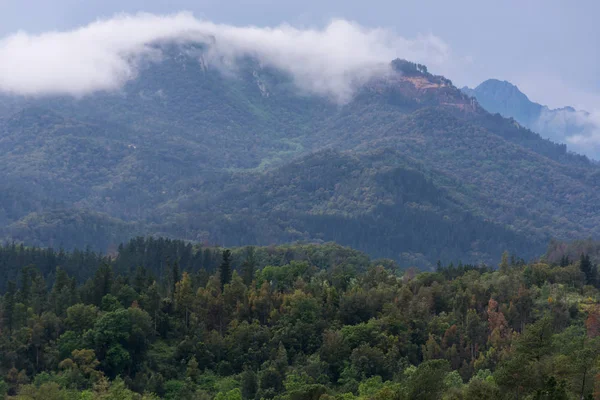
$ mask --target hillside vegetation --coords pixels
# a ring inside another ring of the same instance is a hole
[[[528,259],[541,255],[551,238],[567,240],[599,237],[600,167],[503,117],[490,115],[446,78],[430,74],[424,67],[397,59],[391,64],[396,72],[363,85],[348,104],[337,104],[323,97],[300,92],[289,75],[249,59],[241,59],[234,73],[227,74],[201,62],[202,46],[163,46],[164,60],[142,66],[138,77],[117,93],[99,93],[78,99],[67,97],[25,98],[2,96],[0,109],[0,234],[6,241],[68,249],[89,247],[97,251],[112,251],[120,242],[137,235],[157,235],[227,246],[247,244],[266,245],[299,240],[318,243],[332,241],[359,248],[374,257],[389,257],[405,265],[432,267],[438,261],[495,262],[506,249]]]
[[[529,263],[504,254],[497,270],[478,265],[439,265],[436,271],[417,274],[414,270],[400,272],[391,260],[373,260],[358,251],[332,244],[223,249],[192,246],[180,241],[139,238],[119,247],[113,258],[86,252],[64,253],[13,246],[0,248],[0,258],[5,271],[18,271],[18,281],[10,281],[0,304],[0,396],[21,400],[128,399],[286,399],[344,400],[357,399],[596,399],[600,393],[600,299],[598,269],[587,256],[557,264],[540,261]]]

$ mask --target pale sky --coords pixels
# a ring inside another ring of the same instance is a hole
[[[268,0],[118,0],[0,0],[0,39],[21,30],[31,33],[41,33],[53,30],[63,31],[85,25],[100,18],[109,18],[120,12],[133,13],[141,11],[160,14],[191,11],[197,18],[239,26],[254,25],[264,27],[288,23],[297,28],[321,28],[334,18],[343,18],[370,28],[385,28],[407,38],[415,38],[421,35],[433,35],[448,44],[453,60],[446,65],[439,65],[431,72],[444,74],[458,86],[466,85],[473,86],[488,78],[506,79],[519,86],[532,100],[554,107],[569,105],[593,111],[600,109],[600,25],[596,21],[600,12],[600,2],[592,0],[563,1],[555,0],[514,0],[492,1],[478,0],[430,1],[366,0],[304,0],[300,1]]]

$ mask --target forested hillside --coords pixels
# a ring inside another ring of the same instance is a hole
[[[70,253],[13,246],[0,248],[2,267],[10,278],[0,304],[0,396],[21,400],[127,399],[333,399],[594,399],[600,397],[600,299],[598,269],[586,254],[572,261],[563,252],[558,263],[542,261],[528,263],[505,253],[497,269],[473,265],[438,265],[436,272],[401,271],[391,260],[373,260],[358,251],[336,245],[295,245],[225,249],[195,246],[179,241],[139,238],[120,246],[110,258],[87,251]]]
[[[236,178],[209,202],[200,202],[194,197],[180,201],[177,210],[183,214],[169,229],[182,232],[201,232],[208,226],[212,226],[210,238],[218,243],[229,243],[237,246],[252,243],[264,244],[305,240],[337,241],[374,255],[395,259],[405,265],[428,265],[432,259],[455,260],[487,259],[489,254],[501,254],[505,250],[531,257],[535,256],[536,240],[469,212],[470,206],[463,200],[454,198],[449,190],[436,183],[435,179],[450,179],[430,174],[414,159],[404,157],[401,152],[389,149],[367,153],[342,153],[331,150],[314,153],[262,174],[256,181],[244,176]]]
[[[91,247],[95,251],[110,252],[121,242],[138,235],[158,235],[223,246],[276,244],[299,240],[318,243],[332,241],[356,247],[374,257],[389,257],[405,265],[432,267],[438,262],[495,262],[505,249],[529,260],[542,254],[551,238],[568,240],[599,237],[600,167],[509,120],[488,113],[444,77],[433,75],[423,66],[400,60],[392,61],[390,73],[374,78],[356,89],[354,96],[344,103],[301,91],[289,75],[248,57],[239,60],[233,71],[225,71],[207,62],[205,45],[162,44],[155,47],[163,53],[160,62],[142,62],[138,76],[117,92],[102,92],[78,98],[0,96],[0,235],[5,241],[67,249]]]

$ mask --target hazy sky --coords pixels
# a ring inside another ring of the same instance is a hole
[[[554,107],[568,105],[591,110],[600,109],[600,24],[595,23],[600,11],[600,2],[593,0],[562,1],[556,0],[509,0],[497,1],[475,0],[433,1],[365,0],[293,0],[142,0],[0,0],[0,38],[21,30],[32,33],[71,29],[85,25],[99,18],[109,18],[120,12],[132,13],[142,11],[162,14],[190,10],[196,17],[218,23],[238,25],[277,26],[284,22],[299,28],[322,28],[333,18],[341,18],[356,22],[364,27],[388,29],[405,38],[433,35],[448,45],[449,63],[436,65],[432,72],[444,73],[457,84],[473,86],[488,78],[506,79],[518,85],[531,99]]]

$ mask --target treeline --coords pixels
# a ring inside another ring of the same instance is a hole
[[[200,271],[210,274],[215,272],[221,263],[224,248],[213,246],[206,246],[169,238],[138,237],[116,247],[114,254],[106,255],[88,249],[84,251],[76,249],[70,252],[60,249],[31,247],[13,243],[0,246],[0,269],[3,279],[0,280],[0,294],[4,293],[10,281],[20,285],[32,267],[44,279],[47,286],[51,287],[56,278],[56,274],[59,269],[66,273],[78,283],[82,283],[91,278],[100,266],[109,266],[116,274],[133,275],[142,269],[152,279],[160,279],[169,274],[169,269],[174,268],[192,273]],[[367,270],[371,262],[368,256],[359,251],[332,243],[322,246],[305,244],[256,247],[254,251],[257,269],[270,265],[284,265],[294,260],[301,261],[308,261],[326,270],[334,265],[349,264],[361,271]],[[239,247],[232,250],[233,265],[241,265],[245,258],[248,247]],[[392,261],[383,261],[396,267]]]
[[[29,272],[28,266],[35,266],[35,272],[51,283],[54,281],[56,272],[58,267],[67,272],[71,277],[82,280],[100,265],[109,261],[108,258],[90,250],[85,251],[75,250],[71,252],[67,252],[63,250],[46,249],[33,247],[27,247],[21,244],[18,245],[14,243],[0,246],[0,270],[2,274],[2,279],[0,279],[0,293],[5,291],[9,281],[16,282],[21,280],[25,274]]]
[[[504,254],[498,268],[474,265],[439,265],[435,272],[400,271],[392,261],[371,261],[361,253],[332,244],[229,249],[204,248],[165,239],[137,239],[120,247],[115,257],[90,256],[89,278],[80,281],[59,266],[52,275],[52,285],[36,264],[20,268],[18,282],[9,282],[0,306],[0,393],[15,399],[344,399],[600,399],[600,297],[597,266],[585,254],[575,261],[563,256],[558,263],[539,262],[527,263]],[[8,246],[4,251],[19,251],[31,258],[49,251]],[[75,253],[64,253],[64,260],[71,260]]]

